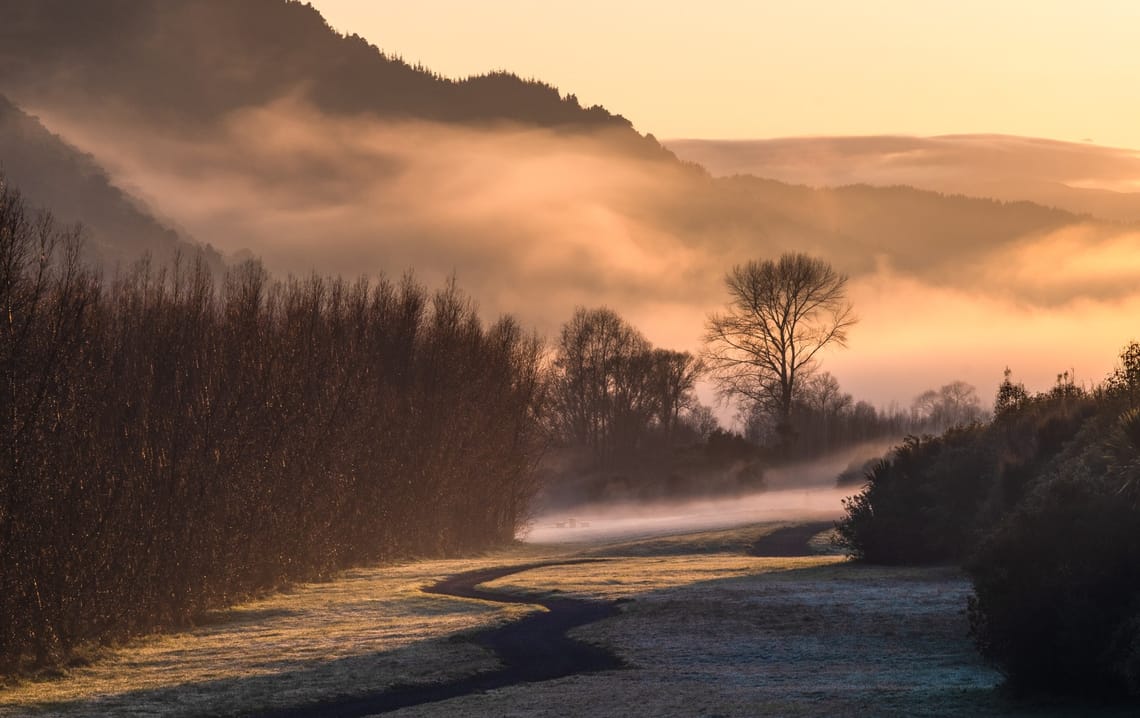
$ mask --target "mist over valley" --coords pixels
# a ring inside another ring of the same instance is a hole
[[[451,78],[384,48],[382,15],[399,39],[415,8],[296,0],[0,0],[0,566],[0,715],[369,715],[402,709],[416,715],[619,715],[639,706],[652,715],[874,714],[1015,715],[1041,704],[1060,715],[1129,712],[1140,693],[1136,516],[1140,508],[1140,160],[1134,149],[994,131],[898,132],[907,111],[884,104],[881,135],[841,121],[842,82],[805,57],[783,83],[837,119],[833,135],[665,138],[575,91],[498,67]],[[851,9],[833,8],[806,31],[795,8],[733,7],[821,43]],[[598,15],[595,54],[581,37],[583,68],[602,63],[618,28],[638,55],[629,7]],[[699,43],[730,28],[662,7],[644,26]],[[543,61],[557,56],[559,28],[491,2],[485,23],[511,12]],[[804,111],[759,79],[733,75],[742,116],[759,95],[771,115]],[[645,69],[629,103],[637,109],[662,78]],[[588,3],[563,17],[567,29],[599,10]],[[438,30],[464,13],[440,5]],[[678,118],[700,102],[677,95]],[[876,49],[846,54],[872,67]],[[922,13],[900,4],[879,19]],[[936,95],[912,100],[915,118]]]

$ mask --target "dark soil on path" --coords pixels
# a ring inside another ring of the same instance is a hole
[[[493,651],[503,665],[499,669],[444,683],[395,686],[376,694],[326,700],[314,704],[256,715],[277,718],[315,718],[320,716],[359,717],[452,698],[527,682],[543,681],[575,674],[617,669],[623,667],[621,659],[606,649],[576,641],[566,635],[570,629],[604,619],[618,612],[617,603],[560,597],[552,598],[507,594],[476,588],[480,584],[512,574],[541,567],[586,563],[603,559],[577,559],[494,568],[457,574],[423,590],[429,593],[499,602],[541,605],[548,610],[472,635],[471,640]]]
[[[753,556],[776,557],[791,557],[816,555],[809,545],[809,541],[818,534],[834,527],[834,521],[822,521],[803,524],[782,528],[763,536],[753,543],[749,549],[748,554]]]

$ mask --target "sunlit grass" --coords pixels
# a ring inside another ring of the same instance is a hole
[[[656,591],[686,586],[702,582],[829,565],[844,560],[836,556],[780,558],[762,558],[721,554],[702,554],[627,558],[612,558],[603,562],[540,568],[508,576],[484,585],[489,588],[542,596],[556,594],[585,598],[608,599],[628,598]]]
[[[469,642],[447,638],[519,617],[535,608],[432,596],[419,589],[450,574],[489,566],[531,561],[547,554],[533,547],[520,547],[479,559],[460,561],[428,561],[350,571],[333,582],[295,586],[292,590],[204,616],[200,628],[182,633],[149,637],[103,653],[90,665],[69,670],[65,677],[27,682],[0,690],[0,715],[21,715],[38,706],[63,715],[126,714],[196,715],[278,705],[290,705],[324,696],[381,690],[386,686],[405,682],[442,680],[496,667],[496,658]]]

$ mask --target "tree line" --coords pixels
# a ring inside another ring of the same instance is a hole
[[[580,450],[592,468],[642,471],[637,479],[658,494],[724,489],[716,477],[758,488],[760,450],[719,429],[711,410],[696,401],[695,384],[706,372],[706,357],[651,346],[639,331],[608,308],[579,308],[562,329],[552,355],[508,317],[486,327],[453,281],[433,294],[408,275],[399,281],[313,277],[275,279],[256,261],[230,268],[221,279],[203,256],[179,257],[166,266],[145,261],[110,280],[83,264],[81,230],[58,227],[49,214],[32,212],[17,190],[0,180],[0,462],[0,617],[0,672],[59,662],[79,645],[186,625],[202,612],[293,581],[329,575],[340,568],[393,557],[469,551],[514,539],[542,477],[537,467],[550,441]],[[676,462],[674,449],[687,443],[693,450]]]
[[[0,663],[3,672],[58,661],[83,642],[114,640],[142,632],[185,625],[201,612],[295,580],[320,577],[345,566],[399,556],[468,551],[514,538],[535,487],[534,469],[544,438],[540,417],[544,392],[541,343],[508,318],[486,327],[453,281],[433,294],[414,280],[272,279],[257,262],[232,268],[218,285],[200,258],[160,268],[144,264],[108,281],[81,265],[79,231],[57,228],[49,215],[31,213],[16,190],[0,181]]]
[[[675,495],[758,490],[765,466],[823,455],[856,444],[934,431],[985,417],[974,387],[959,381],[922,393],[907,410],[894,407],[881,410],[842,391],[836,378],[820,366],[823,349],[845,345],[847,332],[857,322],[845,293],[847,278],[822,260],[801,254],[786,254],[774,260],[755,260],[732,268],[724,278],[729,301],[724,311],[708,317],[704,348],[697,354],[654,348],[644,335],[610,308],[579,308],[562,328],[554,348],[551,376],[550,423],[558,457],[557,467],[548,472],[547,494],[557,495],[557,503],[611,499],[644,499]],[[737,405],[738,433],[722,430],[712,409],[699,402],[695,389],[699,380],[710,380],[724,402]],[[858,481],[862,466],[855,466],[849,474]]]
[[[690,353],[654,348],[642,334],[610,308],[579,308],[561,330],[557,346],[553,375],[553,417],[556,429],[562,437],[589,449],[598,461],[608,461],[625,452],[642,448],[654,434],[667,439],[680,431],[682,412],[696,407],[694,387],[703,370],[702,362]]]

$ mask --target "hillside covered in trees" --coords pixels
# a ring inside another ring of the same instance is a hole
[[[642,316],[659,302],[709,307],[725,266],[759,255],[798,250],[826,257],[857,280],[885,270],[921,282],[1045,306],[1080,298],[1118,298],[1132,280],[1035,282],[1019,278],[997,283],[982,270],[991,264],[1062,255],[1073,242],[1093,248],[1109,245],[1126,227],[1027,203],[965,198],[900,187],[813,188],[752,177],[714,178],[675,157],[619,116],[599,107],[582,108],[572,94],[502,72],[464,79],[444,78],[331,29],[313,7],[287,0],[233,3],[216,0],[97,0],[88,3],[0,1],[0,92],[99,163],[119,189],[143,188],[153,212],[224,254],[261,257],[273,272],[416,272],[437,281],[457,269],[488,312],[521,311],[523,319],[550,334],[574,305],[602,300]],[[66,170],[50,160],[59,151],[26,142],[27,158],[9,173],[34,200],[72,218],[67,208],[36,188],[46,182],[69,183]],[[162,242],[136,241],[125,231],[117,242],[156,249]],[[684,282],[657,282],[666,264]],[[308,247],[312,236],[324,237],[320,253]],[[583,236],[601,240],[583,249]],[[521,309],[515,293],[529,297]]]
[[[95,0],[78,4],[64,0],[29,3],[18,0],[3,0],[0,10],[6,21],[0,46],[0,83],[15,96],[47,104],[128,106],[155,122],[213,122],[242,107],[262,104],[296,92],[325,112],[468,123],[512,122],[569,129],[611,129],[632,147],[663,156],[671,156],[655,142],[635,134],[628,121],[597,106],[587,108],[540,80],[524,80],[503,70],[455,81],[381,52],[357,35],[343,36],[331,29],[313,6],[290,0],[252,0],[236,3],[211,0]]]

